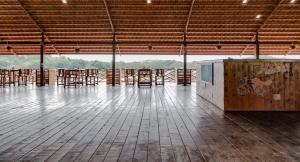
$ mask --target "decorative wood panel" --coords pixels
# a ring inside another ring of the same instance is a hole
[[[224,65],[225,71],[225,101],[225,110],[232,110],[236,111],[245,110],[264,110],[287,111],[300,110],[300,105],[299,101],[300,96],[299,87],[300,80],[299,76],[299,72],[300,61],[283,60],[281,61],[259,60],[253,60],[251,61],[225,61]]]

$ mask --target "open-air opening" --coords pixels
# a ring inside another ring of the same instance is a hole
[[[299,0],[0,0],[0,162],[23,161],[67,162],[106,161],[146,161],[195,162],[272,161],[289,162],[300,161],[299,149],[300,111],[300,11]]]

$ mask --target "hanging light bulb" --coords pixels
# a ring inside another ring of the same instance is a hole
[[[244,4],[247,4],[248,2],[248,0],[242,0],[243,5]]]
[[[76,54],[80,53],[80,48],[77,42],[77,47],[75,49],[75,53],[78,53]]]
[[[296,48],[296,47],[293,42],[290,46],[290,50],[291,48],[292,50]]]
[[[12,47],[8,44],[8,41],[7,43],[6,49],[9,53],[10,52],[12,51]]]
[[[12,47],[8,45],[9,46],[6,46],[7,51],[11,52],[12,48]]]
[[[152,51],[153,48],[151,44],[149,45],[148,46],[148,50]]]
[[[219,50],[223,48],[222,47],[219,41],[219,44],[215,47]]]
[[[256,14],[256,19],[259,19],[263,16],[259,14],[257,16]]]
[[[78,47],[75,48],[75,53],[80,53],[80,48]]]

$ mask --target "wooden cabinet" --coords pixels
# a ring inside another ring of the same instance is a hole
[[[214,67],[213,75],[214,80],[213,84],[206,82],[201,79],[201,65],[199,65],[198,71],[197,92],[198,94],[226,111],[300,111],[300,101],[299,103],[300,95],[300,60],[221,60],[219,61],[210,61]],[[209,62],[204,62],[200,64],[206,64]]]

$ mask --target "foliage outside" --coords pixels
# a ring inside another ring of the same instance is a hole
[[[96,61],[88,61],[80,59],[73,59],[66,57],[60,56],[62,57],[54,57],[48,56],[46,57],[45,58],[45,68],[54,68],[52,69],[59,68],[63,68],[72,69],[77,68],[82,69],[93,68],[102,69],[111,68],[111,63],[109,62],[103,62],[95,60]],[[1,56],[0,59],[0,68],[4,68],[8,69],[15,68],[13,69],[26,68],[30,68],[35,69],[39,68],[39,56]],[[177,61],[173,60],[148,60],[150,61],[134,62],[117,62],[116,65],[117,68],[132,68],[137,69],[147,67],[145,68],[162,69],[167,69],[182,68],[182,62]],[[196,68],[196,63],[198,62],[190,62],[192,63],[188,63],[188,68]]]

